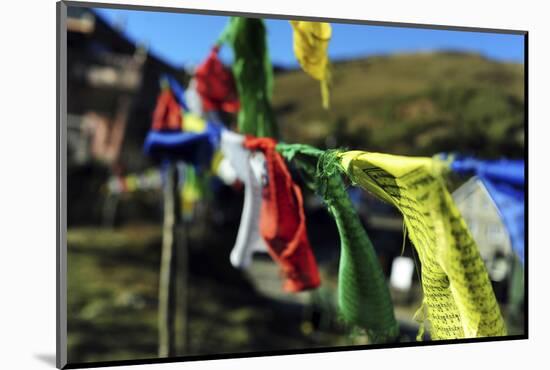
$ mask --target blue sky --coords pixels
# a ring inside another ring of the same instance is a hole
[[[333,24],[333,37],[329,46],[329,56],[334,60],[380,54],[442,50],[450,50],[476,52],[494,60],[523,63],[524,55],[524,45],[523,36],[515,35],[456,31],[434,30],[379,26],[342,24]],[[193,66],[202,62],[227,22],[228,17],[203,15],[112,9],[94,9],[111,24],[121,25],[128,38],[136,42],[146,44],[151,52],[175,66]],[[292,49],[292,30],[287,20],[267,20],[268,44],[273,63],[291,67],[298,67]],[[221,54],[222,59],[228,63],[231,59],[229,48],[223,48]]]

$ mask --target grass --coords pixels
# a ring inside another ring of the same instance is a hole
[[[68,229],[68,334],[69,362],[108,361],[157,357],[157,329],[158,289],[160,257],[161,227],[142,225],[138,227],[124,227],[117,229],[94,228],[90,227]],[[227,243],[220,243],[219,232],[209,237],[201,236],[193,241],[190,250],[190,273],[188,289],[189,350],[179,355],[229,353],[286,349],[338,344],[338,335],[326,335],[320,338],[314,338],[303,333],[304,312],[302,306],[281,304],[259,295],[242,273],[229,265],[227,253],[223,249]],[[233,240],[229,237],[221,240]]]

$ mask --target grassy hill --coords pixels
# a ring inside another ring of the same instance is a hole
[[[346,146],[350,148],[408,155],[430,155],[442,151],[455,151],[487,157],[522,157],[524,145],[524,66],[520,64],[502,63],[489,60],[478,55],[450,52],[440,52],[368,57],[363,59],[333,63],[333,80],[330,111],[322,110],[318,83],[300,70],[294,70],[276,75],[273,102],[284,141],[293,142],[304,142],[321,147]]]

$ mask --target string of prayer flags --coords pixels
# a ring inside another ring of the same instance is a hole
[[[372,244],[360,221],[346,190],[340,174],[340,167],[335,151],[322,151],[307,145],[278,143],[277,149],[289,162],[293,162],[303,173],[306,185],[317,194],[322,197],[336,223],[340,237],[341,250],[338,280],[338,303],[339,309],[345,321],[351,324],[365,328],[369,338],[369,343],[380,343],[393,341],[398,337],[399,331],[388,287],[381,267]]]
[[[182,127],[182,111],[180,106],[176,100],[173,94],[168,86],[163,87],[158,97],[155,109],[153,113],[153,117],[152,130],[157,131],[181,131]]]
[[[296,292],[319,287],[320,279],[316,261],[307,237],[306,224],[301,190],[293,181],[283,158],[276,150],[276,141],[270,138],[255,138],[247,135],[243,144],[245,148],[254,151],[260,151],[264,154],[267,168],[267,180],[262,189],[262,202],[260,216],[260,231],[262,236],[267,243],[269,252],[273,259],[281,266],[285,279],[284,290],[291,292]]]
[[[161,132],[152,130],[147,134],[144,145],[144,152],[148,155],[161,160],[181,160],[199,167],[209,168],[211,160],[215,151],[219,144],[220,131],[221,129],[218,125],[211,123],[207,123],[205,130],[199,133],[178,131],[176,132]]]
[[[134,174],[129,174],[125,176],[111,176],[107,182],[107,190],[109,194],[114,194],[129,193],[139,191],[154,190],[162,188],[162,179],[159,171],[157,170],[150,169],[142,173]]]
[[[506,328],[490,282],[488,274],[477,247],[469,231],[444,183],[443,173],[449,170],[448,163],[436,158],[420,157],[408,157],[358,151],[348,151],[340,154],[341,163],[349,177],[353,182],[393,205],[401,211],[409,237],[419,255],[421,266],[421,276],[424,298],[422,307],[427,311],[427,318],[430,322],[432,339],[451,339],[506,335]]]
[[[328,56],[328,45],[332,35],[332,29],[330,23],[321,22],[299,21],[291,20],[290,22],[293,29],[293,47],[295,55],[303,70],[316,80],[320,81],[321,85],[322,104],[325,109],[329,109],[329,88],[331,75],[330,70],[330,64]]]
[[[263,20],[259,19],[240,17],[231,17],[217,44],[227,43],[232,47],[234,56],[233,72],[240,102],[240,107],[238,115],[238,131],[242,134],[247,134],[259,137],[278,137],[278,132],[274,114],[272,110],[271,103],[273,84],[273,70],[267,46],[265,26]]]
[[[182,107],[186,106],[184,89],[175,78],[169,75],[165,75],[160,79],[161,89],[153,115],[153,121],[151,129],[147,135],[144,144],[144,153],[162,160],[181,160],[189,162],[198,167],[207,167],[219,142],[220,128],[215,124],[209,124],[203,118],[192,113],[185,112]]]
[[[451,167],[454,172],[461,174],[474,174],[480,179],[494,201],[510,236],[512,248],[515,252],[522,263],[524,263],[524,215],[525,211],[524,198],[524,176],[525,172],[523,160],[503,160],[485,161],[472,158],[456,158],[451,162]]]
[[[245,189],[242,213],[236,241],[230,255],[230,261],[233,266],[237,268],[245,268],[249,266],[252,260],[253,253],[259,251],[267,252],[267,247],[265,242],[260,235],[260,228],[259,223],[262,200],[262,185],[259,178],[255,175],[251,165],[252,157],[252,153],[243,146],[244,136],[232,132],[228,130],[223,130],[221,134],[220,149],[224,156],[229,162],[236,176],[244,185]]]
[[[219,46],[214,46],[211,51],[208,57],[195,71],[196,88],[202,100],[202,106],[205,111],[222,111],[230,113],[235,113],[239,111],[239,101],[236,90],[235,82],[231,71],[223,65],[218,56]]]

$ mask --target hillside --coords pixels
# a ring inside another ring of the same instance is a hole
[[[304,142],[323,147],[347,146],[351,148],[407,155],[430,155],[442,151],[456,151],[488,157],[523,157],[524,139],[524,67],[520,64],[500,63],[486,59],[478,55],[449,52],[440,52],[368,57],[364,59],[333,63],[333,80],[330,111],[324,111],[321,106],[319,84],[299,69],[276,74],[273,103],[284,140],[291,142]]]

